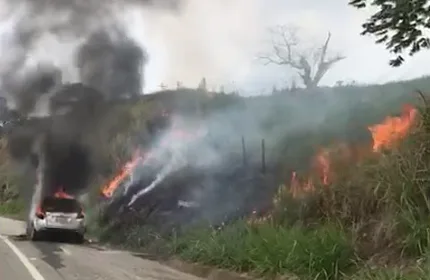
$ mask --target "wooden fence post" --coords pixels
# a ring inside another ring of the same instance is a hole
[[[265,156],[266,158],[265,151],[265,139],[263,138],[261,142],[261,162],[262,160],[261,164],[262,164],[261,168],[262,168],[261,170],[263,174],[266,172],[266,160]]]
[[[243,161],[243,165],[246,166],[247,164],[247,157],[246,152],[245,139],[243,135],[242,137],[242,149]]]

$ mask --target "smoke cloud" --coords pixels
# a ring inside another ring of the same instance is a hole
[[[121,1],[117,2],[95,1],[54,1],[38,0],[36,1],[26,1],[6,2],[2,3],[10,13],[8,25],[12,32],[2,35],[7,35],[2,47],[8,54],[8,59],[2,62],[0,76],[3,94],[12,99],[12,103],[25,113],[32,110],[40,95],[48,92],[52,83],[46,80],[54,80],[57,84],[62,78],[74,82],[83,82],[97,89],[110,97],[115,91],[119,94],[134,95],[142,93],[143,85],[143,67],[147,60],[146,54],[142,47],[129,37],[124,18],[127,9],[143,7],[178,9],[178,1]],[[42,88],[33,94],[27,93],[29,85],[41,83]],[[74,49],[74,51],[67,50],[57,54],[48,52],[56,45],[60,45],[64,49]],[[37,68],[40,63],[44,64],[43,68],[61,68],[61,72],[57,69],[51,73]],[[75,58],[68,61],[60,56],[70,57],[71,55]]]
[[[159,11],[142,10],[142,20],[144,28],[140,35],[145,39],[148,52],[151,58],[148,64],[147,83],[148,90],[159,90],[160,82],[171,88],[175,88],[178,81],[188,87],[195,87],[204,76],[207,80],[209,87],[230,86],[234,84],[240,84],[250,72],[252,67],[257,63],[254,59],[256,54],[261,51],[261,44],[266,36],[267,20],[263,18],[262,12],[264,1],[254,0],[235,0],[231,1],[221,0],[216,1],[206,0],[188,0],[183,2],[178,13],[167,14]]]
[[[1,1],[2,11],[7,11],[3,18],[9,32],[5,32],[0,47],[6,58],[0,62],[0,94],[8,99],[8,104],[16,109],[24,119],[35,115],[50,117],[26,121],[25,125],[15,129],[10,136],[10,150],[13,157],[26,165],[32,164],[37,175],[33,176],[35,189],[29,187],[28,191],[32,193],[31,212],[41,198],[62,189],[73,195],[79,195],[87,186],[96,160],[91,148],[94,143],[94,138],[88,137],[103,119],[106,100],[139,95],[143,92],[144,83],[143,76],[148,57],[141,42],[137,43],[130,35],[129,25],[124,19],[127,10],[143,8],[166,12],[180,10],[180,2],[172,0],[159,1],[141,0],[107,1],[60,1],[40,0],[32,1]]]
[[[140,94],[143,86],[143,65],[146,59],[145,54],[139,46],[125,34],[125,31],[114,27],[109,30],[103,29],[92,34],[84,43],[79,50],[77,57],[77,64],[80,71],[80,79],[84,84],[89,85],[110,97],[123,96],[135,96]]]

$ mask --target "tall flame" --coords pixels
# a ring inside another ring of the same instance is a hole
[[[373,142],[371,148],[367,147],[367,151],[377,153],[384,149],[390,149],[398,142],[406,137],[414,123],[418,115],[417,109],[410,105],[404,105],[400,116],[396,117],[388,116],[380,123],[367,127],[371,133]],[[323,148],[314,158],[316,172],[320,177],[322,184],[326,186],[330,184],[331,177],[330,171],[331,159],[329,150]],[[300,182],[295,171],[291,175],[290,193],[295,197],[299,196],[300,193],[304,193],[312,191],[315,189],[311,177],[304,182]],[[347,154],[353,154],[353,148],[349,148],[349,151],[346,151],[344,159],[351,159],[351,155]],[[364,149],[355,149],[359,151]]]
[[[122,168],[120,172],[110,181],[104,186],[102,187],[101,192],[104,196],[108,198],[112,197],[115,191],[123,180],[129,175],[130,175],[133,170],[138,163],[141,158],[140,153],[138,150],[134,155],[131,161],[127,162]]]
[[[397,117],[386,117],[382,123],[367,127],[372,134],[373,142],[373,151],[379,151],[384,148],[389,149],[397,142],[405,137],[409,131],[416,118],[418,113],[416,109],[410,105],[404,105],[401,116]]]
[[[66,193],[62,187],[60,187],[58,191],[55,194],[54,192],[54,197],[57,198],[73,199],[74,198],[73,196]]]
[[[181,143],[190,141],[194,139],[198,136],[198,132],[205,132],[199,130],[196,132],[190,132],[180,128],[181,123],[177,121],[172,123],[172,128],[162,138],[154,150],[150,151],[145,154],[145,159],[156,156],[158,149],[167,149],[173,145],[172,141]],[[136,166],[143,158],[141,151],[137,150],[134,154],[133,158],[123,166],[118,174],[114,178],[101,188],[101,192],[103,196],[107,198],[111,198],[116,190],[124,179],[134,170]]]

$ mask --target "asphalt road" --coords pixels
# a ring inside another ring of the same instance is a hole
[[[53,242],[31,242],[17,236],[24,234],[24,226],[23,222],[0,217],[0,280],[7,280],[128,280],[199,280],[200,278],[180,272],[153,261],[147,260],[124,251],[115,251],[83,245]]]

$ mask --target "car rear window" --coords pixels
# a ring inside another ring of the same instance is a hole
[[[80,211],[81,209],[80,205],[77,200],[73,199],[61,198],[45,198],[42,203],[42,210],[45,212],[54,212],[71,213],[75,213]]]

